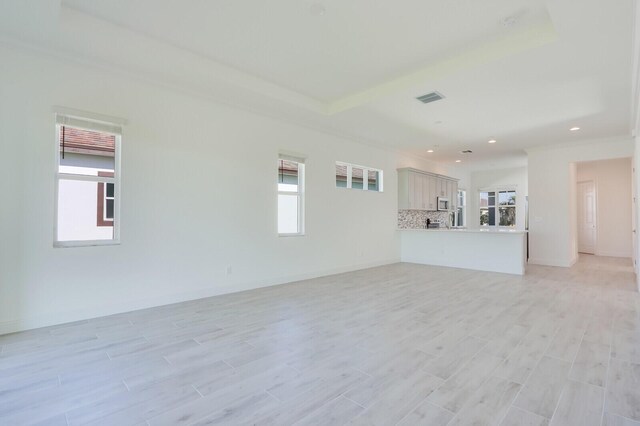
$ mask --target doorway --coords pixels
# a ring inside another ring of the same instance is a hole
[[[573,184],[574,192],[570,194],[573,212],[572,231],[575,256],[579,253],[610,257],[618,257],[631,259],[633,255],[633,237],[632,213],[633,207],[632,184],[632,167],[631,158],[623,158],[582,162],[576,163],[573,178]]]
[[[594,181],[586,181],[578,182],[578,192],[577,196],[578,212],[578,250],[580,253],[595,254],[597,242],[596,202],[596,189]]]

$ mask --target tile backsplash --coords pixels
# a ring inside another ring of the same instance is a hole
[[[444,226],[449,218],[449,213],[444,211],[434,211],[412,210],[398,210],[398,229],[416,229],[420,228],[424,229],[426,226],[426,221],[428,217],[432,221],[441,221]]]

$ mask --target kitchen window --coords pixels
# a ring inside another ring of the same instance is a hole
[[[303,159],[286,156],[281,156],[278,161],[278,218],[277,222],[278,232],[279,236],[293,236],[304,235],[304,175],[305,165]]]
[[[515,189],[501,189],[499,190],[494,190],[480,191],[479,195],[480,217],[480,226],[516,227],[516,193]]]
[[[383,174],[382,170],[340,162],[336,162],[336,188],[346,188],[378,192],[383,192],[382,179]]]
[[[466,190],[458,190],[457,195],[458,198],[455,221],[455,226],[461,227],[466,226]]]
[[[120,152],[123,120],[86,113],[73,112],[65,109],[65,112],[56,112],[56,155],[54,229],[54,246],[61,247],[118,244],[120,235]]]

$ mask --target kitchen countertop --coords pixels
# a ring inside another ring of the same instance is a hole
[[[449,228],[451,229],[443,228],[436,228],[426,229],[422,228],[406,229],[400,229],[399,227],[398,231],[426,232],[443,232],[466,233],[471,233],[504,234],[525,234],[529,231],[524,230],[512,229],[481,228]]]

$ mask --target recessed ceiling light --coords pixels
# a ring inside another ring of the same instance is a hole
[[[310,6],[310,13],[315,16],[321,16],[325,14],[326,13],[326,9],[325,8],[322,4],[318,3],[315,3]]]
[[[518,21],[518,17],[516,16],[509,16],[504,18],[500,21],[500,22],[503,27],[509,28],[514,26]]]
[[[569,130],[573,132],[576,131],[580,130],[580,127],[573,127],[569,129]]]
[[[463,161],[461,160],[455,160],[456,163],[460,163]]]
[[[428,153],[432,153],[435,151],[432,149],[427,150]]]
[[[490,144],[495,144],[497,141],[494,139],[490,140],[487,142]]]

